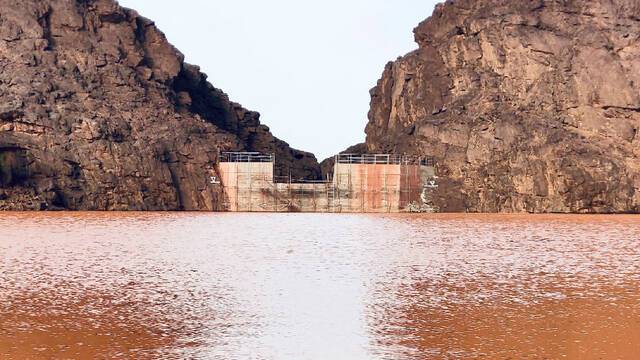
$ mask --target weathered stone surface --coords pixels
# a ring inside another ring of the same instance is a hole
[[[259,114],[245,109],[229,100],[226,94],[212,86],[196,66],[185,64],[183,58],[151,21],[140,16],[135,11],[122,8],[113,0],[0,0],[0,205],[0,209],[159,210],[218,210],[223,202],[221,189],[209,183],[210,176],[217,176],[215,165],[219,151],[243,150],[275,153],[280,162],[278,171],[283,175],[290,172],[299,177],[320,177],[320,169],[313,155],[295,150],[274,136],[259,122]]]
[[[414,30],[419,49],[387,65],[381,80],[373,90],[366,143],[368,151],[432,155],[437,158],[440,181],[438,206],[445,211],[502,212],[640,212],[640,26],[640,3],[636,0],[534,0],[457,0],[438,5],[433,15]]]

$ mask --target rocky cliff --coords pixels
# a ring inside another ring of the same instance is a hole
[[[438,5],[432,16],[414,30],[419,49],[387,65],[381,80],[373,90],[366,143],[368,152],[388,152],[433,155],[437,158],[440,180],[438,206],[445,211],[504,212],[640,212],[640,18],[640,1],[630,0],[457,0]]]
[[[167,210],[219,210],[224,200],[221,188],[209,184],[210,176],[217,176],[215,165],[219,151],[242,150],[276,153],[279,173],[286,175],[291,171],[295,177],[320,177],[320,169],[313,155],[295,150],[271,134],[266,126],[260,124],[258,113],[246,110],[210,84],[196,66],[184,64],[183,57],[151,22],[131,10],[120,7],[114,0],[0,0],[0,209]]]

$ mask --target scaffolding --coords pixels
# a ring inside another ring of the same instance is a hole
[[[416,206],[424,197],[425,186],[435,177],[435,170],[432,159],[424,157],[403,156],[384,154],[343,154],[336,156],[333,177],[326,181],[294,180],[290,177],[274,177],[275,156],[256,153],[222,153],[218,166],[221,182],[228,199],[227,207],[228,211],[255,212],[312,212],[389,213],[406,211]]]

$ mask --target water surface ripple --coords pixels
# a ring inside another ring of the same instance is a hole
[[[3,213],[0,217],[0,359],[129,359],[397,359],[401,360],[499,358],[637,359],[640,349],[640,217],[629,216],[429,215],[232,214],[156,213]]]

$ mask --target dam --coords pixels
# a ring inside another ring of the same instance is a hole
[[[231,212],[291,212],[324,213],[389,213],[412,212],[438,212],[437,207],[433,204],[432,197],[437,185],[436,167],[432,158],[413,156],[385,154],[341,154],[336,156],[333,172],[324,180],[297,180],[275,177],[274,172],[275,156],[252,152],[228,152],[221,154],[217,169],[220,178],[216,185],[222,186],[226,197],[224,208]]]

